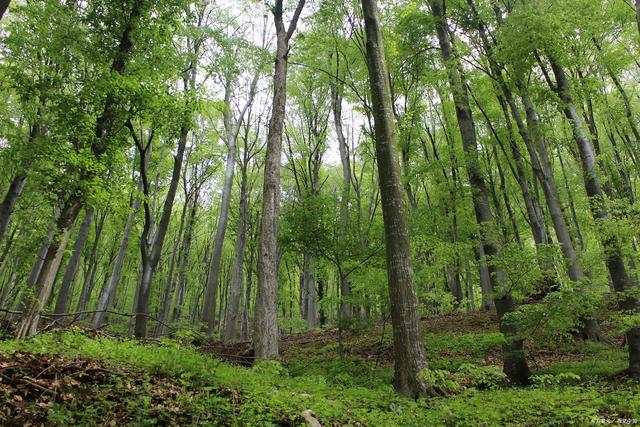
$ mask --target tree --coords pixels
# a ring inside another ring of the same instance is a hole
[[[435,393],[419,376],[421,371],[427,367],[420,331],[416,296],[413,281],[407,221],[397,154],[397,143],[389,83],[377,5],[375,0],[362,0],[366,37],[367,64],[371,89],[373,114],[375,122],[375,142],[383,216],[384,220],[388,283],[394,343],[394,386],[397,392],[403,395],[416,397]]]
[[[282,139],[286,100],[287,65],[289,52],[289,42],[292,37],[305,4],[305,0],[299,0],[288,27],[285,28],[283,20],[283,0],[277,0],[272,10],[276,31],[276,51],[273,90],[273,101],[268,133],[264,171],[262,216],[258,255],[258,287],[255,308],[254,331],[254,351],[257,359],[272,359],[278,357],[277,295],[278,279],[278,246],[277,242],[280,202],[280,159],[282,148]]]
[[[227,147],[224,182],[222,192],[221,205],[213,244],[213,248],[206,285],[204,303],[201,321],[207,324],[207,333],[210,337],[214,333],[216,302],[218,291],[223,244],[228,222],[232,187],[236,160],[237,138],[246,114],[253,103],[262,64],[257,65],[253,76],[249,84],[249,90],[247,99],[236,116],[233,111],[233,87],[236,82],[235,74],[239,70],[225,64],[225,70],[222,76],[225,90],[223,114],[224,137]],[[238,49],[234,49],[229,55],[234,59],[238,56]]]
[[[445,0],[430,0],[429,4],[436,21],[435,25],[441,52],[448,74],[450,89],[454,100],[457,118],[464,149],[466,155],[465,164],[472,189],[472,197],[476,219],[481,233],[481,243],[485,255],[491,258],[497,256],[499,251],[496,240],[494,218],[489,203],[487,189],[478,159],[478,147],[475,126],[471,108],[469,104],[467,88],[459,61],[453,52],[448,24],[444,14],[445,6]],[[515,310],[515,306],[512,295],[504,283],[500,283],[503,274],[496,269],[495,263],[490,263],[489,268],[492,290],[495,294],[494,300],[500,324],[501,331],[505,336],[506,342],[503,346],[503,355],[504,371],[512,382],[516,384],[528,384],[530,373],[524,354],[523,340],[518,337],[516,324],[504,317]]]
[[[10,0],[0,0],[0,21],[8,8],[9,4],[10,4]]]

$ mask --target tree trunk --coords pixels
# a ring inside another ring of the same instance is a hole
[[[224,337],[226,341],[237,339],[237,325],[239,308],[242,297],[242,293],[244,286],[244,260],[246,241],[248,206],[247,181],[247,165],[245,161],[242,166],[241,170],[242,174],[241,180],[238,227],[235,249],[235,254],[233,266],[231,293],[229,306],[226,315]]]
[[[0,0],[0,20],[1,20],[5,13],[10,3],[10,0]]]
[[[485,311],[490,311],[494,308],[494,304],[490,296],[492,291],[491,277],[485,254],[483,245],[479,244],[474,249],[475,255],[479,269],[479,277],[482,294],[482,309]]]
[[[27,181],[27,174],[19,174],[13,178],[4,199],[0,205],[0,242],[1,242],[8,228],[11,216],[14,210],[18,200],[23,191]],[[2,14],[1,3],[0,4],[0,19]]]
[[[375,124],[375,142],[385,234],[388,284],[393,332],[394,352],[394,388],[400,395],[416,397],[435,393],[425,382],[419,378],[419,373],[427,367],[422,339],[420,332],[418,306],[413,281],[406,209],[397,153],[397,139],[390,91],[377,5],[375,0],[362,0],[366,39],[366,55]]]
[[[49,226],[47,234],[38,250],[35,260],[29,275],[24,289],[16,309],[18,311],[24,311],[25,307],[27,306],[31,290],[35,285],[47,254],[48,249],[54,236],[59,213],[57,206],[54,210],[54,217]]]
[[[226,161],[225,176],[222,193],[222,198],[217,227],[214,239],[212,255],[209,266],[209,271],[205,294],[201,321],[207,325],[207,333],[210,337],[214,331],[215,322],[216,302],[218,292],[223,245],[228,222],[228,217],[234,173],[236,146],[235,136],[227,132],[227,144],[228,148]]]
[[[183,239],[183,232],[187,214],[188,204],[184,203],[181,214],[178,231],[177,235],[175,239],[168,271],[167,276],[167,282],[164,290],[158,315],[158,319],[159,321],[156,326],[155,335],[160,336],[166,332],[166,328],[165,324],[169,316],[169,313],[173,299],[174,292],[176,285],[176,278],[174,274],[176,262],[181,256],[180,252],[181,242]]]
[[[192,237],[195,226],[198,205],[200,188],[198,187],[196,190],[190,209],[185,236],[182,242],[182,246],[180,250],[178,278],[178,289],[176,293],[172,317],[172,321],[175,322],[180,318],[182,312],[182,308],[185,302],[187,290],[187,268],[189,264]]]
[[[464,150],[466,155],[466,167],[472,191],[472,196],[476,220],[480,228],[481,242],[486,256],[491,258],[499,254],[496,242],[494,219],[490,207],[486,185],[479,163],[475,127],[466,87],[459,63],[454,56],[450,40],[450,34],[443,7],[444,0],[430,0],[431,9],[436,22],[436,29],[441,52],[447,70]],[[503,345],[503,353],[504,371],[513,384],[528,384],[530,373],[524,354],[523,340],[517,337],[516,325],[504,317],[515,310],[515,305],[509,290],[504,288],[502,273],[490,262],[489,267],[492,290],[496,295],[494,301],[501,329],[506,341]]]
[[[81,312],[86,310],[90,300],[95,284],[95,276],[97,271],[99,260],[97,255],[97,251],[107,213],[106,210],[97,221],[94,239],[89,258],[89,269],[88,273],[85,277],[78,304],[76,311]],[[79,315],[79,319],[83,319],[86,315]]]
[[[314,258],[312,254],[304,253],[303,266],[304,287],[306,294],[306,314],[307,328],[310,329],[317,327],[318,320],[317,313],[317,297]]]
[[[241,328],[241,340],[245,341],[249,339],[249,327],[250,321],[249,317],[250,307],[252,292],[253,277],[252,268],[248,268],[246,274],[247,279],[246,282],[245,297],[243,303],[243,312]],[[253,265],[253,256],[250,256],[250,260],[249,265]]]
[[[160,259],[163,245],[170,221],[173,206],[179,183],[186,144],[191,124],[190,113],[186,113],[180,133],[176,155],[174,161],[171,179],[164,203],[161,217],[155,234],[152,241],[149,241],[151,233],[151,215],[147,200],[145,198],[145,225],[141,241],[142,274],[136,307],[134,333],[137,338],[142,338],[146,336],[151,292],[151,286],[154,272]],[[146,180],[145,153],[141,153],[141,174],[145,183]],[[148,194],[148,184],[144,183],[145,194]],[[192,70],[192,76],[196,72]],[[185,82],[185,91],[187,86]]]
[[[69,260],[64,274],[63,279],[58,295],[54,312],[56,314],[66,313],[69,307],[73,286],[80,263],[91,224],[95,214],[94,208],[89,208],[86,213],[82,223],[81,223],[75,243],[72,255]]]
[[[106,313],[100,311],[106,310],[110,307],[109,303],[115,295],[117,287],[120,281],[121,274],[127,251],[132,228],[134,224],[136,213],[140,205],[140,199],[134,195],[123,233],[123,235],[115,262],[107,285],[104,290],[100,295],[96,309],[99,311],[94,314],[93,324],[96,329],[101,327],[106,317]],[[138,187],[141,193],[141,182]]]
[[[56,231],[48,247],[47,252],[35,283],[35,295],[25,307],[16,336],[17,340],[34,335],[37,331],[41,310],[48,297],[68,240],[75,221],[81,208],[81,200],[76,197],[71,197],[65,204],[57,221],[56,227]]]
[[[569,82],[562,67],[555,58],[549,58],[552,69],[556,79],[556,90],[562,102],[564,113],[570,123],[575,141],[579,149],[585,189],[590,200],[592,214],[595,220],[608,221],[608,216],[603,193],[601,189],[596,166],[596,161],[592,146],[584,131],[582,121],[571,98]],[[636,298],[627,294],[634,287],[627,273],[619,243],[615,235],[600,238],[606,254],[606,265],[612,280],[614,289],[617,293],[626,294],[620,303],[620,309],[627,311],[633,311],[638,309],[638,302]],[[640,328],[635,327],[628,330],[626,334],[629,351],[629,364],[628,373],[640,378]]]
[[[255,305],[254,334],[254,352],[257,359],[273,359],[278,357],[277,291],[278,287],[278,247],[277,243],[280,203],[280,167],[285,108],[286,104],[286,88],[289,41],[295,29],[306,0],[299,0],[287,30],[283,22],[283,0],[276,0],[273,12],[276,31],[276,52],[274,76],[273,101],[266,148],[263,185],[263,202],[257,266],[258,278],[258,288]]]
[[[557,239],[566,261],[568,274],[571,280],[578,281],[582,279],[583,275],[571,237],[566,219],[563,213],[557,186],[548,154],[548,150],[542,136],[538,116],[523,84],[517,82],[524,106],[527,120],[526,127],[522,120],[515,104],[511,105],[512,113],[529,152],[534,170],[542,188]]]
[[[332,95],[332,106],[334,122],[337,137],[342,169],[342,189],[340,209],[341,233],[346,236],[350,231],[350,219],[349,206],[351,195],[351,169],[349,153],[349,147],[343,131],[342,122],[342,102],[343,90],[342,85],[336,83],[331,85]],[[341,317],[346,320],[350,320],[352,313],[351,303],[347,301],[341,301]],[[351,295],[351,287],[348,280],[342,280],[340,284],[342,297],[348,297]]]

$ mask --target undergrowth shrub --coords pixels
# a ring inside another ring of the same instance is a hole
[[[497,389],[507,384],[507,376],[495,366],[479,366],[467,363],[460,365],[457,371],[453,372],[441,369],[425,369],[420,374],[420,378],[425,381],[432,388],[443,391],[447,394],[456,394],[468,389],[472,388],[480,390],[488,390]]]

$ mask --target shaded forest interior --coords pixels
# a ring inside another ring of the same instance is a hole
[[[323,0],[217,1],[207,0],[39,1],[0,0],[0,423],[10,425],[139,425],[151,422],[172,425],[570,425],[639,423],[640,415],[640,286],[638,277],[640,214],[640,0]]]

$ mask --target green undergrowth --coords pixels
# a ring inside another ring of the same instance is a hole
[[[536,372],[536,385],[524,388],[509,388],[493,382],[495,373],[466,364],[468,359],[492,353],[501,343],[496,333],[476,334],[477,341],[465,335],[427,335],[429,346],[444,345],[447,355],[430,353],[433,371],[427,377],[455,381],[465,372],[471,373],[475,380],[457,389],[453,396],[415,400],[397,397],[390,385],[392,375],[391,366],[354,355],[339,356],[334,342],[315,346],[316,356],[308,348],[296,355],[296,347],[288,350],[289,363],[285,366],[276,362],[262,363],[250,368],[227,364],[170,340],[147,344],[132,340],[119,340],[103,337],[89,337],[79,330],[45,333],[24,341],[7,341],[0,344],[0,351],[6,354],[24,352],[88,358],[119,366],[141,369],[151,375],[161,375],[176,381],[190,391],[175,404],[188,408],[191,424],[252,426],[305,425],[300,412],[310,409],[324,426],[445,426],[544,425],[548,426],[589,425],[597,419],[640,418],[640,384],[606,376],[624,367],[624,352],[606,347],[589,348],[590,354],[585,360],[561,362]],[[102,416],[112,405],[113,390],[87,408],[69,403],[59,403],[48,421],[50,425],[68,425],[71,418],[76,425],[92,425],[104,423]],[[139,396],[130,403],[142,407],[129,425],[154,424],[153,413],[144,411],[144,396]],[[196,393],[197,390],[234,390],[229,395],[217,393]],[[447,358],[456,362],[447,364]]]

